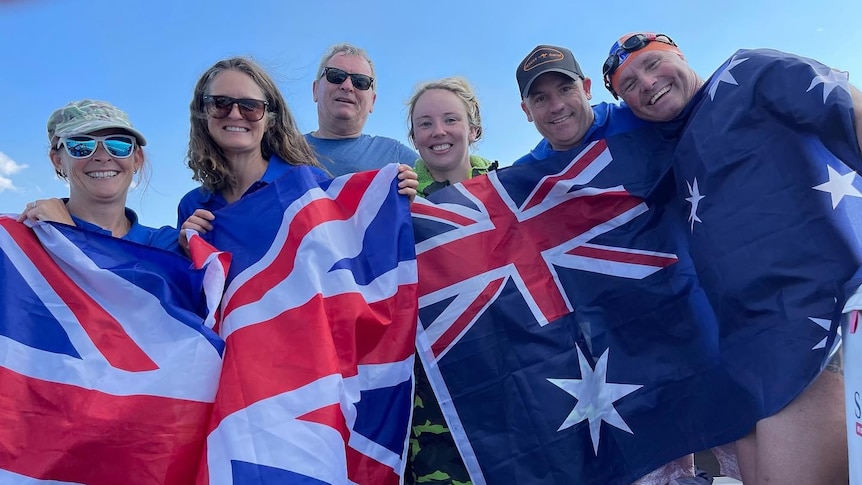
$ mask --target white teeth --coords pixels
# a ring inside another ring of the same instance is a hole
[[[670,90],[670,85],[668,85],[663,88],[653,96],[650,100],[649,104],[652,105],[662,96]]]
[[[90,172],[86,174],[92,178],[99,179],[110,178],[115,176],[120,172],[114,171],[100,171],[96,172]]]
[[[554,124],[558,124],[563,122],[571,118],[571,115],[567,115],[567,116],[554,120],[553,120],[549,123]]]
[[[237,132],[245,132],[249,131],[247,128],[231,126],[226,126],[225,129],[226,131]]]
[[[432,151],[441,151],[446,150],[452,147],[452,144],[442,144],[438,145],[435,145],[430,147]]]

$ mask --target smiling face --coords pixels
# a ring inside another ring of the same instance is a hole
[[[357,136],[361,133],[368,116],[372,111],[376,96],[374,87],[365,91],[356,89],[349,77],[340,85],[331,83],[324,77],[319,77],[313,84],[313,98],[317,105],[319,127],[323,134],[341,136]],[[373,77],[372,70],[367,60],[361,56],[340,53],[333,56],[325,63],[325,67],[334,67],[353,74],[364,74]]]
[[[72,158],[64,146],[51,150],[50,157],[56,171],[65,173],[70,187],[70,203],[79,204],[96,204],[115,203],[125,207],[126,197],[135,172],[140,169],[144,162],[143,153],[140,147],[136,145],[132,155],[126,158],[113,157],[105,148],[103,142],[99,142],[95,152],[87,158]],[[118,134],[127,135],[131,134],[121,129],[110,128],[88,133],[86,135],[101,136]]]
[[[416,100],[411,116],[413,142],[432,176],[439,181],[447,180],[453,184],[468,178],[470,173],[469,145],[477,139],[477,128],[470,126],[467,110],[463,100],[452,92],[444,89],[428,89]]]
[[[649,51],[631,59],[618,74],[614,87],[619,95],[639,118],[654,122],[668,121],[679,115],[694,95],[702,83],[696,74],[679,54],[665,51]]]
[[[229,156],[233,154],[260,153],[261,141],[265,133],[268,120],[267,115],[257,121],[248,121],[243,118],[237,105],[233,105],[227,117],[219,119],[207,115],[207,128],[210,135],[218,146]],[[234,70],[226,70],[214,76],[206,93],[212,96],[228,96],[234,98],[249,98],[263,101],[267,100],[262,90],[248,74]]]
[[[539,132],[551,145],[554,150],[563,151],[578,145],[592,124],[594,117],[589,101],[591,97],[590,90],[591,83],[589,78],[576,80],[564,74],[556,72],[548,72],[537,78],[532,85],[528,96],[522,100],[521,106],[529,121],[533,122]]]

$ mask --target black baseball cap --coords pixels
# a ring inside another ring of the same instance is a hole
[[[516,75],[522,98],[526,98],[533,82],[542,74],[549,72],[558,72],[566,75],[576,80],[585,78],[578,63],[569,49],[562,47],[547,45],[540,45],[524,58],[517,68]]]

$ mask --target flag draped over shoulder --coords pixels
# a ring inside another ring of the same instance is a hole
[[[396,165],[379,170],[340,177],[319,186],[307,171],[297,171],[217,212],[211,241],[217,248],[234,253],[222,304],[220,332],[226,341],[225,361],[198,483],[322,483],[397,484],[402,474],[411,405],[413,355],[416,315],[416,261],[407,200],[397,194]]]
[[[847,73],[834,70],[814,60],[772,50],[738,50],[707,82],[690,104],[672,165],[677,179],[677,199],[684,208],[691,240],[691,252],[702,284],[722,326],[724,355],[745,355],[745,359],[726,358],[726,365],[739,385],[754,396],[747,401],[759,415],[770,416],[792,401],[820,371],[834,342],[843,303],[842,287],[859,268],[862,261],[862,192],[859,178],[862,162],[855,131]]]
[[[0,483],[33,483],[32,479],[61,483],[113,484],[133,482],[143,484],[186,484],[194,480],[222,363],[223,340],[204,324],[211,312],[202,293],[205,270],[190,270],[188,260],[171,253],[67,226],[37,223],[32,229],[6,216],[0,216],[0,390]]]

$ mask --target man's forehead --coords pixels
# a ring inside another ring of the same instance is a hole
[[[635,76],[638,70],[657,59],[676,55],[672,53],[664,51],[648,51],[650,52],[645,52],[630,60],[619,73],[619,82],[622,82],[626,79]]]

